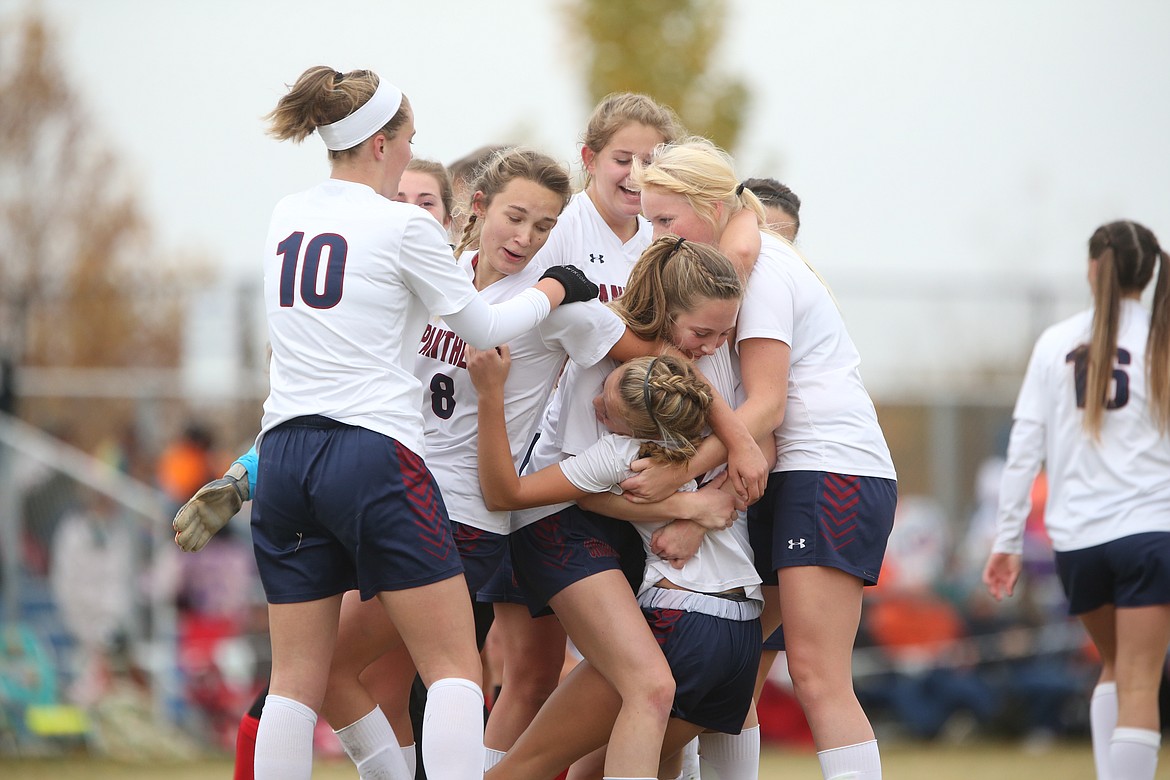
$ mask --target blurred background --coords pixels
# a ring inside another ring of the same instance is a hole
[[[799,245],[832,286],[850,327],[899,472],[900,511],[881,584],[872,591],[856,659],[857,687],[883,738],[959,741],[998,736],[1039,751],[1060,739],[1087,740],[1087,694],[1096,670],[1083,633],[1068,621],[1043,528],[1043,480],[1030,524],[1026,588],[1008,605],[989,604],[977,582],[988,548],[1011,408],[1032,343],[1045,325],[1087,306],[1086,245],[1098,224],[1126,217],[1170,233],[1170,158],[1167,153],[1170,4],[1156,0],[983,1],[585,0],[417,3],[360,1],[0,0],[0,617],[0,755],[32,755],[76,747],[140,759],[160,750],[179,757],[232,747],[236,721],[266,676],[265,616],[244,512],[199,556],[180,556],[170,540],[170,517],[198,486],[219,474],[254,438],[267,385],[258,255],[274,202],[329,175],[325,151],[313,137],[300,147],[265,138],[261,118],[305,67],[372,68],[409,94],[417,116],[416,156],[450,163],[484,144],[524,143],[548,152],[578,171],[581,132],[595,100],[614,89],[644,91],[675,108],[690,131],[710,137],[735,156],[740,175],[779,178],[803,200]],[[786,689],[782,663],[761,714],[767,740],[807,746],[807,730]]]

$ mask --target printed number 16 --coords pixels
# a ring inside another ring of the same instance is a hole
[[[1066,354],[1066,363],[1074,363],[1074,377],[1077,407],[1084,409],[1086,402],[1086,384],[1087,350],[1079,349]],[[1128,403],[1128,374],[1122,367],[1115,367],[1112,373],[1114,388],[1114,396],[1106,400],[1105,409],[1111,410],[1123,407]],[[1118,366],[1125,366],[1131,364],[1131,355],[1127,350],[1118,348],[1117,353],[1117,360]]]

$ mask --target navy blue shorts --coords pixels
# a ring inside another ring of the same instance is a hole
[[[1088,548],[1055,553],[1057,570],[1069,603],[1069,614],[1079,615],[1109,604],[1122,608],[1170,604],[1170,532],[1150,532],[1133,535]]]
[[[697,612],[657,608],[643,610],[651,629],[667,660],[676,683],[676,691],[671,716],[707,729],[729,734],[740,734],[751,704],[760,658],[762,638],[759,619],[740,622]]]
[[[896,482],[890,479],[841,475],[828,472],[788,471],[771,473],[764,496],[748,510],[749,535],[758,571],[765,585],[777,585],[776,569],[793,566],[822,566],[835,568],[858,577],[867,585],[876,584],[894,519],[897,496]]]
[[[474,595],[490,581],[499,567],[508,547],[508,537],[458,522],[452,522],[455,543],[463,566],[469,592]]]
[[[517,581],[524,592],[529,610],[533,617],[541,617],[552,613],[548,606],[549,601],[564,588],[594,574],[615,569],[624,572],[633,592],[641,585],[646,558],[640,536],[631,523],[587,512],[573,505],[525,527],[509,535],[513,570]]]
[[[510,538],[505,537],[505,544],[501,560],[495,571],[477,591],[476,600],[482,603],[503,603],[527,606],[527,599],[517,580],[512,563]]]
[[[785,651],[786,649],[783,630],[783,626],[779,626],[777,629],[764,639],[762,649],[765,651]]]
[[[323,417],[313,416],[290,420],[265,433],[261,441],[256,493],[253,503],[252,528],[255,556],[268,602],[276,604],[308,602],[357,588],[365,600],[383,591],[408,589],[444,580],[463,571],[440,492],[421,458],[393,439],[364,428],[345,425]]]

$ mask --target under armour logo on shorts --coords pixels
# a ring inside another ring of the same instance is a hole
[[[804,538],[797,539],[788,539],[788,549],[804,549],[806,546],[806,541]]]
[[[604,263],[603,254],[599,254],[589,253],[590,262],[597,263]]]

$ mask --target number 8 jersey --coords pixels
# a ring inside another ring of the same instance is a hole
[[[428,454],[427,464],[438,483],[451,519],[492,533],[509,534],[510,513],[488,511],[483,501],[478,475],[478,397],[466,368],[464,342],[439,318],[431,318],[419,345],[415,373],[423,385],[422,405]],[[507,432],[514,463],[518,466],[526,454],[539,419],[566,358],[589,367],[603,358],[625,333],[625,324],[611,309],[595,300],[557,308],[536,328],[508,342],[512,362],[504,388]],[[544,268],[531,262],[525,268],[489,285],[479,293],[489,304],[505,301],[537,282]],[[471,278],[474,253],[465,253],[460,259],[461,272]]]
[[[1170,531],[1170,438],[1160,433],[1150,414],[1146,382],[1145,355],[1150,315],[1138,300],[1122,299],[1119,315],[1118,346],[1098,441],[1083,428],[1084,382],[1081,346],[1089,343],[1092,311],[1082,312],[1048,328],[1034,346],[1013,415],[1013,430],[1001,490],[995,552],[1020,553],[1024,527],[1030,506],[1030,487],[1043,462],[1047,468],[1048,488],[1045,523],[1055,551],[1083,549],[1142,532]]]

